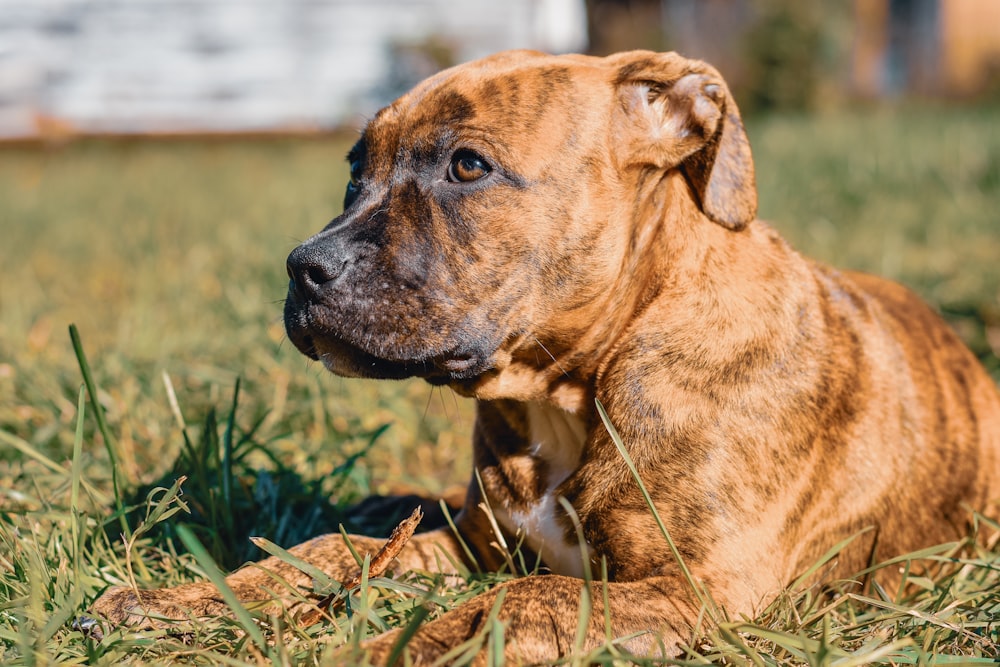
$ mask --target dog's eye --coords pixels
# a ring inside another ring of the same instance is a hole
[[[350,164],[350,180],[346,187],[344,202],[344,209],[348,208],[356,199],[360,189],[361,168],[361,164],[359,160],[352,160]]]
[[[356,187],[359,185],[362,172],[362,168],[360,160],[353,160],[350,164],[350,184]]]
[[[485,160],[473,151],[465,150],[459,150],[452,158],[447,174],[449,180],[456,183],[463,182],[470,182],[481,178],[487,175],[492,169]]]
[[[343,203],[343,207],[345,210],[350,207],[353,202],[357,199],[359,189],[353,182],[347,184]]]

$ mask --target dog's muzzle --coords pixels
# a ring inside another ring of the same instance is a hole
[[[320,244],[306,242],[291,252],[286,262],[289,284],[284,313],[286,332],[293,343],[305,356],[321,361],[333,372],[342,376],[393,379],[419,376],[434,384],[446,384],[471,380],[491,369],[496,343],[480,336],[465,336],[436,348],[428,348],[415,344],[392,348],[363,346],[357,338],[373,340],[386,338],[386,332],[374,332],[370,335],[351,337],[344,328],[343,316],[359,312],[347,284],[353,260],[348,251],[328,243]],[[419,341],[424,336],[409,336]]]
[[[292,251],[286,261],[286,269],[290,280],[289,293],[294,294],[301,303],[321,301],[323,288],[334,282],[345,270],[349,262],[345,252],[332,252],[327,248],[319,248],[314,244],[302,244]]]

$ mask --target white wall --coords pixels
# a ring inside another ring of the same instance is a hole
[[[38,131],[39,119],[50,118],[83,132],[242,130],[351,125],[389,100],[391,67],[390,46],[394,43],[421,41],[432,36],[452,47],[458,60],[466,60],[507,48],[537,48],[554,51],[580,50],[586,46],[583,0],[0,0],[0,136],[32,135]]]

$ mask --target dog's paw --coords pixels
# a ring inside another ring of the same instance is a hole
[[[189,584],[175,588],[152,590],[140,590],[117,586],[111,587],[97,599],[85,614],[74,621],[73,628],[99,640],[104,636],[105,632],[123,626],[138,630],[166,627],[175,622],[205,616],[225,614],[228,609],[215,588],[209,584]]]

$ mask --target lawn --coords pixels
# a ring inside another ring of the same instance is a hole
[[[284,546],[347,521],[346,506],[370,494],[420,489],[436,495],[468,480],[471,404],[420,382],[380,383],[337,379],[303,357],[284,338],[280,315],[286,284],[284,256],[338,212],[347,175],[343,158],[350,136],[246,141],[78,141],[63,145],[0,148],[0,592],[0,664],[75,662],[324,663],[333,647],[422,613],[408,586],[434,588],[444,608],[494,580],[472,577],[462,586],[421,578],[368,585],[334,621],[298,629],[286,618],[262,618],[262,632],[228,619],[199,623],[185,633],[113,633],[98,642],[72,629],[71,622],[108,583],[134,579],[143,587],[200,579],[215,561],[227,569],[261,554],[246,537],[260,535]],[[938,109],[904,112],[884,110],[754,120],[748,127],[755,154],[762,211],[799,249],[841,266],[887,274],[915,288],[946,315],[997,378],[1000,374],[1000,109]],[[989,550],[967,551],[959,568],[947,547],[927,555],[937,563],[935,578],[917,578],[904,599],[874,591],[869,598],[789,596],[750,625],[730,624],[700,645],[708,660],[789,664],[925,663],[1000,656],[1000,554]],[[106,426],[102,435],[68,331],[71,322],[79,333]],[[192,536],[208,550],[191,552]],[[590,658],[611,662],[609,651]]]

